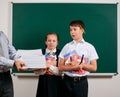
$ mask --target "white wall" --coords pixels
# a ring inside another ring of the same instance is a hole
[[[102,76],[96,77],[98,76],[90,77],[88,78],[89,84],[89,97],[120,97],[120,74],[117,75],[112,77]],[[120,4],[120,0],[57,0],[59,1],[53,0],[0,0],[0,30],[4,31],[8,36],[11,42],[12,35],[11,37],[11,6],[11,2],[48,2],[46,3],[53,2],[74,2],[95,3],[112,3],[119,2]],[[11,76],[13,77],[15,97],[35,97],[37,87],[38,77],[32,76],[23,76],[19,77],[15,76]],[[118,28],[118,60],[118,71],[120,72],[120,40],[120,28]],[[119,3],[118,10],[119,14],[118,15],[118,27],[120,27],[120,17],[119,19],[120,13],[120,5]]]

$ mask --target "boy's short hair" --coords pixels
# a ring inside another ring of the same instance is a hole
[[[80,20],[75,20],[73,21],[68,25],[73,26],[78,26],[83,28],[84,30],[85,27],[84,22]]]

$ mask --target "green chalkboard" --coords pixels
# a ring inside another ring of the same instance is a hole
[[[97,73],[116,73],[117,71],[117,4],[99,4],[73,3],[13,3],[12,14],[12,37],[13,45],[14,45],[16,49],[34,49],[45,48],[44,42],[45,40],[44,38],[47,32],[55,32],[59,34],[60,40],[58,48],[61,49],[68,42],[72,40],[69,34],[69,23],[73,20],[80,19],[84,21],[85,25],[85,30],[84,39],[94,45],[97,51],[99,56]],[[19,73],[14,67],[13,72],[15,73]]]

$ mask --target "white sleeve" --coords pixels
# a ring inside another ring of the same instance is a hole
[[[95,58],[97,60],[99,58],[95,48],[94,47],[93,45],[90,50],[90,60],[94,60]]]
[[[64,58],[64,53],[65,55],[68,50],[68,44],[66,44],[62,49],[59,55],[59,58]]]

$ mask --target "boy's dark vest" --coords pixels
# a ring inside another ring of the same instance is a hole
[[[57,57],[56,62],[57,60],[57,67],[58,65],[58,56],[60,52],[59,48],[58,50],[57,48],[55,53]],[[43,50],[42,48],[42,54],[44,55],[46,53],[44,48]]]

